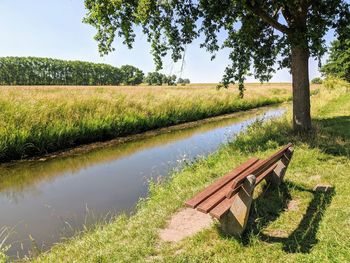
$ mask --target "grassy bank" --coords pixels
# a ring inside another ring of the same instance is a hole
[[[290,98],[290,84],[281,84],[259,85],[253,84],[247,86],[247,91],[244,99],[239,99],[236,88],[216,90],[215,85],[198,86],[194,85],[183,87],[149,87],[145,86],[129,87],[7,87],[0,87],[0,162],[43,154],[91,142],[100,141],[153,129],[224,114],[282,102]]]
[[[130,217],[121,216],[108,224],[99,226],[95,229],[53,248],[50,252],[34,260],[40,262],[143,262],[148,261],[171,262],[230,262],[235,261],[254,262],[347,262],[350,257],[349,245],[350,241],[350,186],[348,179],[350,168],[350,94],[340,90],[330,92],[322,90],[312,98],[315,129],[311,135],[304,137],[293,134],[290,124],[290,116],[264,124],[256,124],[230,144],[223,147],[216,153],[187,167],[182,171],[173,175],[168,181],[160,184],[152,184],[150,197],[140,202],[136,214]],[[161,243],[158,237],[159,228],[164,227],[171,215],[183,206],[183,202],[216,178],[221,176],[251,156],[265,157],[290,140],[295,144],[295,154],[286,175],[286,183],[278,191],[267,188],[263,183],[258,189],[252,211],[252,221],[243,238],[239,240],[223,236],[215,226],[176,244]],[[335,193],[331,195],[317,194],[311,190],[318,183],[331,183],[335,188]]]

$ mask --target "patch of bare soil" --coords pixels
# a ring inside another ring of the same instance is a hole
[[[185,208],[172,216],[166,228],[160,231],[159,236],[162,241],[171,242],[177,242],[187,237],[191,236],[204,229],[210,227],[213,221],[209,214],[205,214],[190,208]]]
[[[288,236],[288,232],[283,230],[275,229],[276,230],[272,230],[264,232],[264,234],[268,234],[270,237],[281,238],[287,238]]]
[[[292,200],[288,203],[287,207],[287,211],[297,211],[299,208],[299,202],[300,204],[299,200]]]

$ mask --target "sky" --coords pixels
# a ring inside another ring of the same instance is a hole
[[[77,60],[106,63],[116,66],[128,64],[136,66],[146,72],[155,71],[155,66],[150,51],[150,46],[143,34],[138,31],[133,50],[129,49],[116,40],[114,44],[116,51],[102,58],[98,52],[97,43],[93,38],[96,33],[95,28],[81,22],[86,12],[83,0],[0,0],[0,56],[28,56],[47,57],[71,60]],[[229,63],[227,50],[219,51],[215,60],[211,62],[209,53],[199,47],[201,38],[186,47],[184,66],[182,72],[180,63],[174,63],[169,59],[165,60],[162,72],[166,74],[175,74],[180,77],[188,78],[195,83],[215,83],[221,80],[225,68]],[[279,70],[270,82],[291,82],[289,70]],[[310,79],[320,75],[317,62],[310,58]],[[326,37],[328,43],[334,38],[330,32]],[[246,81],[255,82],[255,78],[249,77]]]

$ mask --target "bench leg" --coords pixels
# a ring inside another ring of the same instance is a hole
[[[283,156],[277,163],[277,165],[276,167],[271,174],[271,175],[266,178],[266,181],[270,184],[275,185],[273,186],[278,186],[283,182],[284,176],[293,154],[293,149],[294,148],[290,147]]]
[[[219,220],[221,225],[222,230],[226,233],[237,237],[241,236],[246,227],[249,215],[251,205],[253,198],[253,193],[255,185],[256,177],[253,175],[249,175],[245,180],[240,190],[236,195],[231,206],[229,211]]]

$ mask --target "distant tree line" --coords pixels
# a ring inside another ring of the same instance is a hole
[[[177,83],[183,85],[190,84],[190,80],[188,78],[182,79],[184,78],[179,78],[177,81]]]
[[[159,72],[151,72],[145,77],[144,82],[147,83],[149,85],[161,85],[165,84],[171,86],[176,85],[176,79],[177,79],[176,75],[170,75],[168,76]]]
[[[190,84],[190,80],[188,78],[186,79],[179,78],[177,79],[176,75],[166,75],[159,72],[151,72],[145,77],[144,82],[145,83],[146,83],[149,85],[158,85],[158,86],[162,85],[166,85],[173,86],[177,84],[183,85]]]
[[[144,75],[142,71],[135,67],[128,65],[123,66],[119,68],[106,64],[77,61],[68,61],[48,58],[28,57],[0,57],[0,85],[117,85],[121,84],[130,85],[136,85],[142,83]]]
[[[144,82],[150,85],[176,85],[176,83],[184,85],[190,83],[189,79],[177,79],[176,75],[167,75],[157,72],[151,72],[145,77],[143,71],[131,65],[124,65],[119,68],[107,64],[78,61],[69,61],[49,58],[27,57],[0,57],[0,85],[118,85],[122,84],[127,85],[137,85]]]

